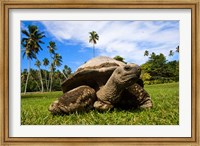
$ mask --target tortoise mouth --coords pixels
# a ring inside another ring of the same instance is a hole
[[[131,78],[135,79],[133,78],[139,78],[141,74],[141,72],[140,68],[135,68],[137,69],[134,69],[131,71],[124,74],[123,73],[122,79],[126,80],[127,79],[133,79]]]
[[[135,80],[139,79],[140,75],[141,74],[128,74],[130,75],[123,76],[123,80],[125,81],[128,80],[126,81],[131,80]]]

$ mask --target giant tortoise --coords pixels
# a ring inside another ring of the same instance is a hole
[[[86,111],[93,108],[103,111],[111,109],[114,107],[125,108],[152,108],[152,103],[151,98],[148,93],[144,89],[142,80],[140,79],[141,69],[139,65],[133,64],[127,64],[108,57],[103,56],[99,56],[90,60],[78,68],[76,72],[62,83],[62,87],[63,95],[60,97],[49,106],[49,111],[54,114],[65,113],[69,113],[82,111]]]

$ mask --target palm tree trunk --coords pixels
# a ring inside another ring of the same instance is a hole
[[[51,70],[49,74],[48,86],[48,90],[50,93],[50,88],[51,76]]]
[[[30,59],[28,59],[28,73],[25,86],[24,94],[26,94],[27,87],[30,73]]]
[[[41,92],[44,92],[44,88],[42,78],[41,69],[39,68],[40,77],[41,87]]]
[[[64,72],[61,71],[63,75],[65,78],[66,79],[67,79],[66,74],[65,76]]]
[[[52,87],[53,77],[53,70],[51,73],[50,86],[50,91],[49,89],[50,93],[52,91]]]
[[[53,91],[52,90],[52,86],[53,78],[53,70],[51,69],[49,77],[50,81],[49,82],[49,92]]]
[[[49,92],[51,92],[52,88],[52,81],[53,71],[53,67],[51,65],[50,69],[51,67],[49,77],[50,80],[49,85]],[[51,63],[53,63],[53,57],[51,52],[50,56],[51,54]]]
[[[48,88],[49,93],[51,89],[50,89],[51,77],[51,70],[49,74],[48,87]]]
[[[46,91],[48,91],[48,86],[47,75],[47,71],[45,71],[45,76],[46,80],[45,78],[46,82],[45,80],[46,84]]]
[[[93,57],[95,57],[95,45],[93,43]]]
[[[29,75],[30,75],[30,71],[29,70],[27,77],[25,87],[24,94],[26,94],[27,87],[28,83]]]

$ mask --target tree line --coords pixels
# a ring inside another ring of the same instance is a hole
[[[145,49],[144,56],[150,57],[148,59],[148,61],[141,65],[142,70],[141,77],[144,82],[144,84],[158,84],[165,83],[178,82],[179,80],[179,60],[167,61],[166,56],[165,57],[162,53],[158,54],[154,53],[155,52],[149,53],[149,51]],[[170,50],[169,52],[169,56],[173,56],[175,53],[179,53],[179,46],[178,46],[174,49],[176,50]],[[115,56],[114,59],[126,63],[124,60],[124,58],[120,56]]]
[[[39,91],[44,92],[50,92],[49,85],[51,81],[51,73],[49,70],[41,69],[40,71],[37,69],[30,69],[29,83],[27,84],[26,89],[27,92],[35,92]],[[66,64],[63,69],[64,70],[55,70],[55,67],[53,71],[53,76],[52,80],[53,84],[51,86],[51,91],[61,91],[61,85],[64,80],[70,76],[71,76],[71,70]],[[27,69],[23,69],[25,70],[21,71],[21,92],[23,93],[25,89],[26,81],[28,73],[28,71]],[[41,83],[41,76],[43,77],[42,80],[43,84],[44,83],[42,87]]]
[[[142,71],[141,76],[144,82],[144,84],[156,84],[165,83],[178,82],[179,80],[179,62],[178,60],[168,61],[166,60],[166,56],[164,56],[161,52],[160,54],[156,54],[153,52],[149,55],[149,54],[147,55],[146,51],[145,50],[144,56],[150,56],[149,57],[147,62],[141,65]],[[176,51],[170,50],[169,55],[169,56],[173,56],[174,54],[179,52],[179,45],[176,49]]]
[[[53,84],[53,79],[59,76],[60,76],[62,80],[62,76],[66,79],[69,74],[70,76],[71,72],[71,68],[66,65],[65,65],[63,70],[61,71],[63,72],[57,71],[56,72],[56,67],[58,67],[62,65],[62,56],[56,52],[57,48],[55,42],[51,41],[49,43],[47,47],[49,50],[50,61],[48,58],[44,58],[42,64],[41,63],[37,56],[39,52],[42,48],[40,45],[45,43],[42,40],[45,36],[44,32],[40,32],[37,26],[33,25],[29,25],[28,28],[28,32],[27,30],[23,30],[21,31],[24,36],[21,41],[21,44],[23,53],[23,57],[27,56],[26,57],[28,61],[28,69],[29,70],[25,69],[21,72],[21,89],[24,93],[25,95],[27,91],[39,91],[43,92],[46,91],[51,92],[53,88],[52,86]],[[34,60],[36,60],[34,65],[39,69],[35,70],[31,69],[30,62]],[[45,70],[41,69],[41,65],[44,65],[44,67],[49,69],[50,70]],[[61,77],[60,73],[63,73]]]

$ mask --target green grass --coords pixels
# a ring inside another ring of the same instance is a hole
[[[154,104],[154,107],[150,110],[125,110],[115,109],[111,111],[104,112],[102,113],[95,110],[92,110],[86,113],[76,113],[68,115],[52,115],[48,110],[49,105],[61,95],[62,95],[62,92],[40,93],[30,93],[22,96],[21,105],[21,124],[24,125],[179,125],[179,92],[178,83],[167,83],[169,84],[146,85],[145,88],[151,96]]]

